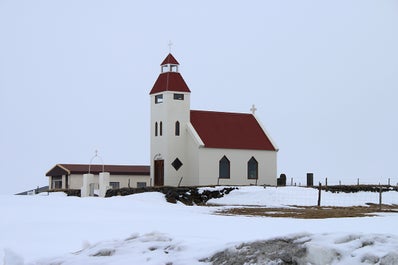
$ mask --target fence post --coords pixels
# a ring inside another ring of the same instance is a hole
[[[314,176],[313,175],[315,174],[311,173],[307,173],[307,187],[311,187],[314,186],[313,181]]]
[[[293,186],[293,178],[291,178],[291,186]]]
[[[357,186],[359,186],[359,177],[357,180]]]
[[[320,207],[321,203],[321,195],[322,185],[320,181],[319,183],[319,187],[318,198],[318,202],[317,206]]]
[[[339,186],[341,186],[341,180],[339,180]]]
[[[388,178],[388,186],[390,186],[390,178]]]
[[[325,188],[327,188],[328,184],[328,178],[326,176],[325,181]]]
[[[382,187],[379,182],[379,211],[381,211],[382,201]]]

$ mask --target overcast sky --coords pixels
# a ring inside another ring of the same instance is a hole
[[[295,181],[304,183],[306,172],[314,172],[316,182],[328,177],[330,183],[339,181],[355,183],[358,177],[364,182],[398,182],[398,105],[398,1],[337,0],[333,1],[141,1],[119,0],[112,1],[88,0],[55,1],[51,0],[0,0],[0,193],[15,193],[47,184],[46,172],[57,163],[88,163],[97,148],[106,164],[149,164],[149,92],[160,72],[160,64],[169,51],[168,42],[173,41],[172,53],[180,63],[180,71],[191,90],[191,109],[242,112],[249,112],[253,103],[258,109],[257,114],[280,149],[278,156],[278,174],[284,173]]]

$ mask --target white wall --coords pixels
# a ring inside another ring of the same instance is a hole
[[[160,158],[164,160],[164,185],[177,186],[181,177],[187,176],[187,167],[186,154],[187,134],[186,125],[189,121],[190,117],[190,93],[168,91],[150,95],[151,105],[151,127],[150,131],[151,135],[151,149],[150,156],[152,185],[154,182],[154,157],[160,153]],[[184,164],[177,172],[171,164],[177,157]],[[180,136],[175,136],[175,125],[176,121],[180,121]],[[163,102],[161,103],[155,104],[155,96],[163,93]],[[184,94],[184,100],[173,100],[174,93]],[[155,123],[158,122],[158,136],[155,136]],[[163,131],[162,135],[159,134],[160,121],[163,125]]]
[[[199,186],[212,185],[216,185],[218,180],[219,172],[219,161],[224,155],[230,160],[230,179],[219,179],[219,185],[256,185],[256,180],[247,178],[247,162],[253,157],[258,161],[258,176],[257,185],[271,185],[275,186],[277,183],[277,151],[246,150],[227,149],[205,148],[199,148],[199,171],[198,173],[200,177]]]
[[[137,182],[145,182],[147,186],[150,186],[150,180],[149,176],[136,176],[116,175],[112,175],[111,173],[110,178],[110,182],[119,182],[120,184],[120,188],[127,187],[128,187],[128,182],[130,178],[130,187],[132,188],[136,188],[137,186]],[[69,188],[72,189],[79,189],[82,187],[83,183],[83,175],[81,174],[72,174],[70,175],[69,176]],[[98,185],[99,175],[95,175],[94,178],[94,182]]]

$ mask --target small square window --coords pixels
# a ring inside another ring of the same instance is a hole
[[[163,94],[159,94],[161,95],[156,95],[155,98],[155,102],[156,104],[164,102],[163,101]]]
[[[172,163],[172,165],[175,169],[177,171],[180,169],[183,164],[182,163],[177,157]]]
[[[120,187],[120,182],[110,182],[110,185],[112,189],[119,189]]]
[[[142,188],[146,187],[146,182],[137,182],[137,188]]]
[[[184,94],[176,94],[175,92],[174,96],[174,100],[184,100]]]

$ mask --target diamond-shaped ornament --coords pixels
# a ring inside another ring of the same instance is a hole
[[[178,171],[181,166],[183,165],[181,161],[177,158],[172,162],[172,163],[171,165]]]

